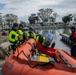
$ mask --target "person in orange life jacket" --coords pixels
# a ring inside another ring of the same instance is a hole
[[[69,37],[69,40],[71,40],[71,55],[75,57],[76,57],[76,33],[75,29],[76,29],[73,25],[70,29],[72,33],[71,34]]]
[[[18,31],[20,40],[21,42],[25,42],[26,38],[26,35],[23,29],[24,25],[23,27],[23,24],[20,24],[19,27]]]
[[[36,34],[32,27],[29,27],[29,32],[26,33],[27,37],[27,39],[34,38],[36,41]]]
[[[9,40],[11,44],[11,48],[13,49],[13,53],[16,49],[20,44],[19,36],[18,31],[18,23],[14,23],[12,28],[9,32]]]

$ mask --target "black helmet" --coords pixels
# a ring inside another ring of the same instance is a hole
[[[76,28],[73,26],[70,28],[72,32],[76,32],[75,31]]]
[[[39,34],[38,37],[39,35],[39,40],[43,40],[43,36]]]
[[[75,29],[75,27],[73,26],[69,29]]]
[[[18,27],[18,23],[14,23],[13,26],[14,27]]]
[[[39,37],[38,41],[41,43],[43,42],[43,36],[39,34],[36,36],[40,36]]]
[[[34,38],[34,34],[32,33],[31,32],[29,38]]]
[[[33,28],[31,27],[30,26],[29,31],[33,31]]]
[[[23,24],[21,24],[18,26],[23,28]]]

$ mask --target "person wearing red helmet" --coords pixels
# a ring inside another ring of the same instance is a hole
[[[76,47],[76,33],[75,29],[76,29],[73,25],[70,29],[72,33],[71,34],[69,38],[70,41],[71,39],[71,55],[74,57],[76,57],[76,49],[75,51]]]

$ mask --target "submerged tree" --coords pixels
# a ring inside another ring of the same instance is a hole
[[[71,22],[73,17],[72,14],[70,14],[68,15],[63,17],[62,20],[64,23],[65,24],[64,27],[65,30],[63,31],[68,32],[68,28],[67,28],[70,22],[70,20]]]
[[[72,14],[70,14],[68,15],[63,17],[62,20],[65,24],[70,22],[71,20],[72,22],[72,16],[73,18]]]

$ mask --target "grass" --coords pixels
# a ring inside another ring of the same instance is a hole
[[[63,32],[63,34],[70,35],[72,33],[68,32]]]
[[[63,34],[70,35],[71,33],[70,34],[69,29],[64,29]]]

